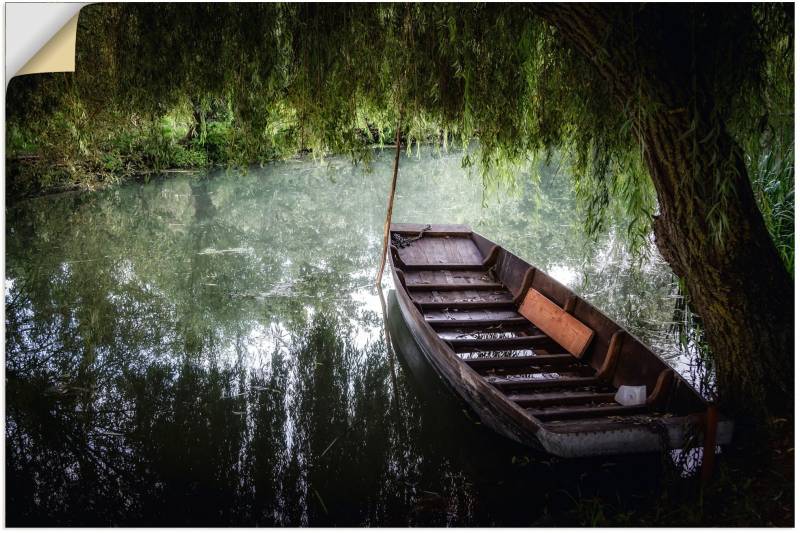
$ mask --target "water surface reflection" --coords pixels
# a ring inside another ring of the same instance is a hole
[[[279,163],[241,175],[218,172],[131,185],[98,193],[52,197],[29,201],[7,210],[6,333],[6,499],[9,524],[118,525],[435,525],[546,524],[573,505],[576,487],[584,494],[606,489],[609,480],[625,485],[627,494],[652,481],[637,474],[658,459],[645,458],[619,463],[562,463],[536,457],[486,432],[431,384],[421,384],[388,351],[379,298],[370,285],[377,265],[391,154],[381,154],[371,175],[341,159]],[[490,199],[483,208],[480,183],[460,168],[460,156],[427,155],[403,160],[395,219],[467,223],[569,284],[680,366],[685,359],[670,331],[676,289],[670,272],[658,258],[640,265],[630,260],[620,239],[611,231],[587,257],[567,180],[545,170],[541,196],[527,180],[517,194]]]

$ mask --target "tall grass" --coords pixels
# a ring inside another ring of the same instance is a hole
[[[786,147],[779,147],[765,151],[758,157],[751,160],[750,171],[755,196],[772,239],[781,256],[785,266],[791,275],[794,276],[794,148],[792,142]]]

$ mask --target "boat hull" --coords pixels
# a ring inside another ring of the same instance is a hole
[[[442,381],[452,393],[466,403],[485,426],[505,437],[529,447],[560,457],[569,458],[654,452],[684,447],[690,435],[702,435],[705,417],[702,412],[670,417],[646,416],[637,417],[636,423],[621,424],[612,420],[542,422],[511,401],[470,365],[457,355],[427,322],[418,302],[413,299],[406,288],[405,277],[395,264],[396,255],[391,260],[393,281],[397,289],[389,294],[389,313],[400,313],[407,333],[391,340],[401,355],[413,352],[419,355],[406,360],[414,375],[424,371],[422,360]],[[734,425],[726,418],[718,423],[717,442],[722,444],[730,442]],[[461,238],[468,234],[459,226],[456,234]],[[444,236],[448,230],[445,225],[436,229]]]

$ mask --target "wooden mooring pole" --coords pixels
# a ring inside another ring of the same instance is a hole
[[[390,229],[394,201],[397,181],[399,164],[401,139],[401,130],[400,123],[398,123],[395,142],[396,146],[393,174],[388,202],[385,222],[384,226],[382,251],[380,265],[376,280],[376,285],[380,291],[382,277],[385,267],[387,252],[389,243]]]

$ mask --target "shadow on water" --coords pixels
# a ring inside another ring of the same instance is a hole
[[[633,506],[639,493],[659,481],[658,457],[567,463],[536,455],[483,429],[431,376],[424,377],[410,357],[393,358],[383,330],[403,327],[383,320],[381,304],[372,287],[387,185],[374,187],[375,176],[387,176],[391,158],[380,156],[372,176],[336,158],[326,166],[301,161],[274,165],[242,175],[186,176],[95,193],[34,200],[6,210],[6,517],[8,525],[509,525],[576,523],[575,506],[595,494],[615,492]],[[563,237],[575,215],[556,180],[536,208],[527,191],[482,209],[480,184],[464,176],[457,157],[428,156],[406,162],[396,212],[399,218],[470,223],[548,270],[561,270],[573,285],[588,277],[594,300],[604,301],[622,323],[663,335],[672,312],[653,303],[671,296],[672,279],[656,263],[646,275],[629,278],[624,299],[601,287],[633,267],[582,267],[582,244]],[[536,240],[523,228],[537,227]]]

